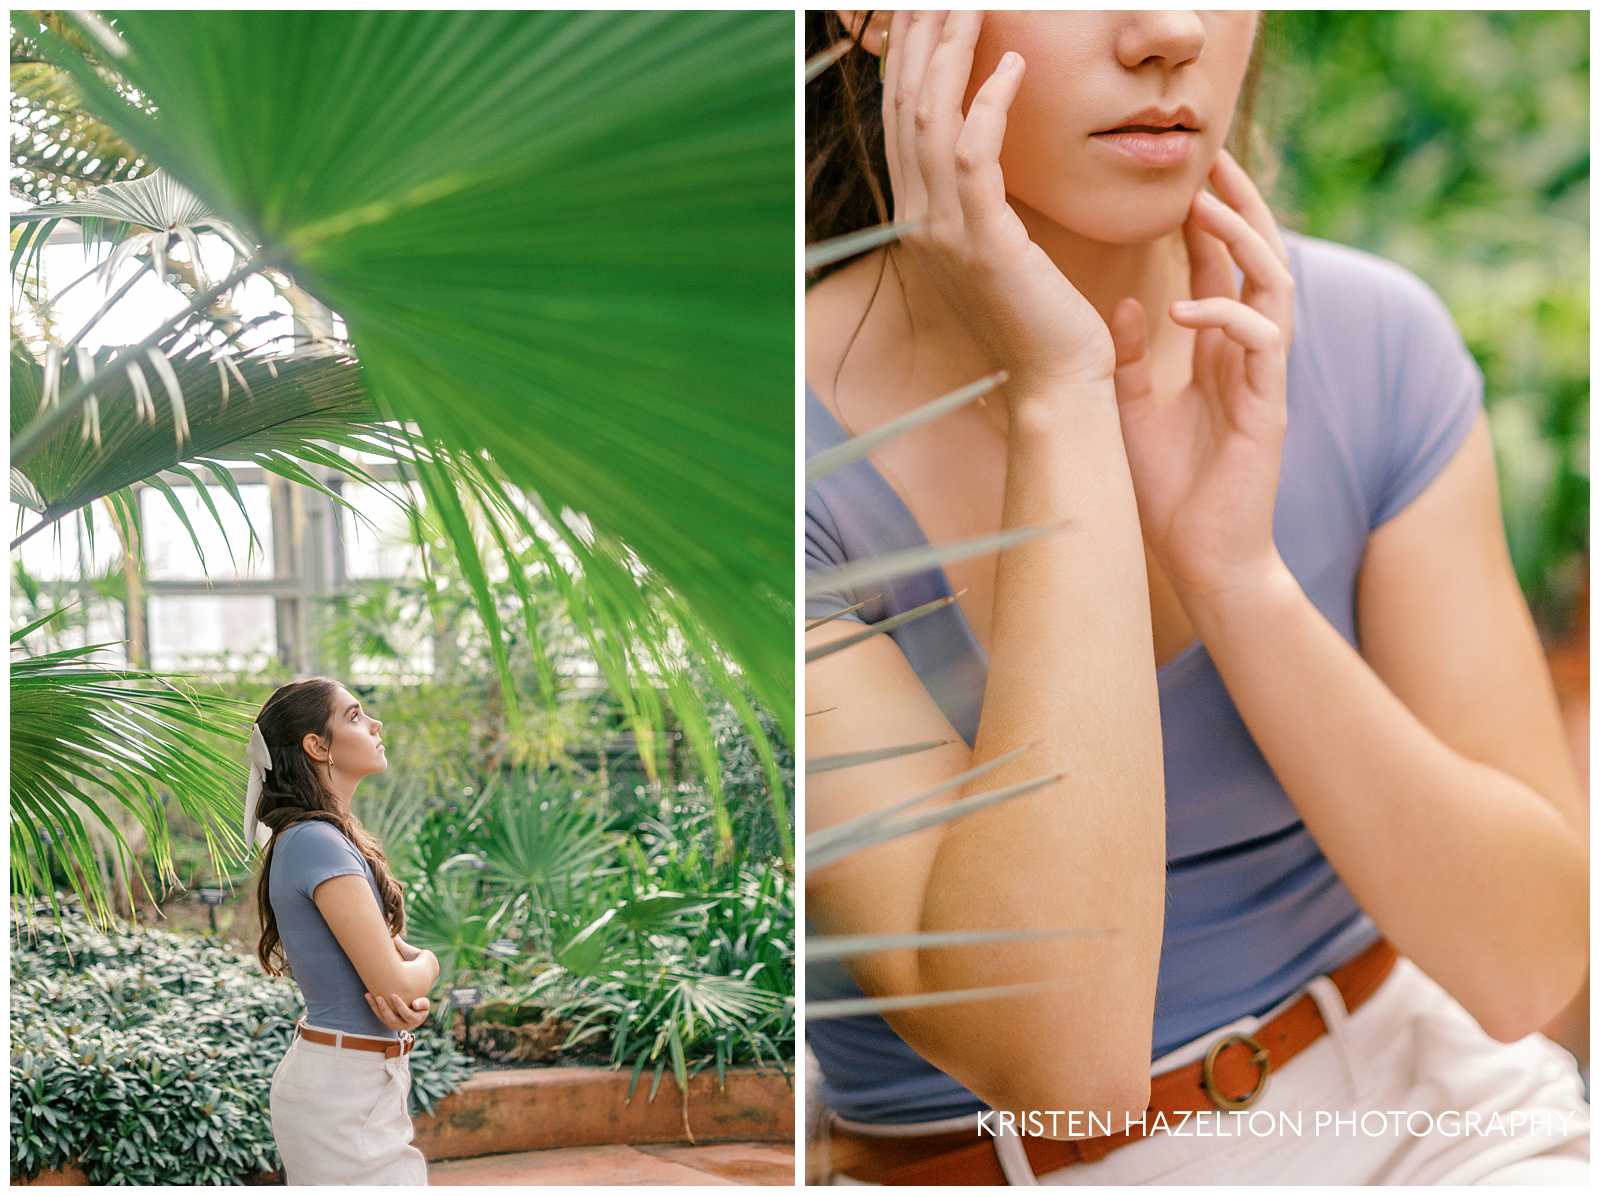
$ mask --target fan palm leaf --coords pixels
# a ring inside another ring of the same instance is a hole
[[[524,557],[531,552],[547,580],[556,586],[630,719],[648,771],[655,772],[654,744],[664,716],[653,687],[662,685],[690,744],[704,764],[715,765],[702,696],[686,682],[683,656],[654,647],[674,640],[693,647],[708,665],[717,690],[750,715],[747,725],[768,761],[772,752],[735,678],[726,671],[693,612],[644,573],[625,546],[606,536],[583,536],[510,484],[486,453],[453,453],[380,416],[368,391],[365,371],[351,355],[311,354],[214,360],[211,351],[192,344],[165,357],[182,397],[188,431],[180,441],[171,403],[141,419],[131,376],[108,368],[121,349],[83,350],[59,363],[55,384],[64,389],[76,382],[87,356],[95,383],[94,415],[102,440],[100,452],[85,451],[82,430],[63,426],[13,474],[13,494],[33,519],[12,546],[104,496],[128,542],[141,542],[139,507],[128,487],[140,481],[160,492],[192,540],[202,568],[209,569],[199,532],[163,470],[188,477],[217,527],[229,531],[199,472],[220,486],[244,520],[254,549],[258,537],[229,463],[243,461],[317,490],[370,523],[361,507],[317,480],[327,471],[372,487],[407,513],[407,527],[439,527],[461,563],[487,630],[511,717],[517,718],[518,698],[491,585],[494,552],[520,600],[525,638],[553,703],[557,684],[538,638],[536,597]],[[26,426],[45,404],[46,368],[12,344],[12,429]],[[355,451],[390,463],[422,486],[422,503],[407,488],[387,486],[354,459]],[[787,844],[787,808],[773,770],[774,814]],[[706,776],[719,811],[722,799],[719,773],[711,766]],[[653,645],[641,661],[633,644]]]
[[[555,510],[577,510],[665,578],[745,670],[756,692],[792,732],[792,184],[792,17],[789,13],[277,12],[119,12],[116,70],[159,114],[135,111],[70,46],[41,34],[46,54],[74,76],[90,109],[183,182],[347,323],[380,408],[461,452],[487,448],[505,475]]]

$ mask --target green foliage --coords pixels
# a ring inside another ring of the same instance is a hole
[[[610,815],[603,795],[573,790],[556,776],[491,788],[473,798],[434,805],[414,827],[413,874],[397,873],[407,885],[407,938],[440,956],[442,990],[458,985],[482,986],[497,1008],[495,1019],[519,1024],[546,1018],[567,1028],[557,1049],[568,1058],[599,1052],[618,1066],[655,1067],[657,1084],[669,1066],[683,1079],[704,1067],[759,1061],[783,1067],[794,1054],[793,882],[778,860],[717,862],[711,810],[673,810],[671,822]]]
[[[1267,128],[1284,169],[1271,198],[1289,228],[1360,247],[1405,265],[1434,286],[1451,310],[1486,378],[1486,398],[1497,452],[1504,518],[1520,583],[1542,624],[1553,632],[1566,628],[1583,574],[1588,543],[1589,259],[1589,13],[1582,11],[1296,11],[1273,13],[1266,95]]]
[[[609,1042],[612,1064],[631,1067],[630,1099],[644,1070],[654,1069],[648,1098],[653,1099],[668,1068],[684,1091],[691,1075],[713,1065],[721,1079],[728,1066],[749,1061],[786,1070],[794,1051],[793,880],[776,862],[725,869],[715,865],[678,823],[643,827],[626,854],[630,866],[616,886],[589,894],[590,919],[579,926],[571,917],[540,944],[550,954],[547,962],[532,954],[533,978],[521,999],[572,1025],[568,1043]]]
[[[95,932],[71,914],[41,937],[14,947],[11,953],[11,1175],[14,1180],[77,1161],[93,1184],[241,1184],[258,1172],[279,1169],[268,1107],[271,1074],[287,1048],[301,1001],[292,981],[263,977],[254,961],[208,939],[150,930],[112,935]],[[413,1114],[428,1110],[466,1078],[470,1067],[446,1037],[423,1034],[411,1056]]]
[[[40,35],[43,56],[70,73],[92,111],[262,246],[264,260],[284,268],[347,323],[381,410],[414,421],[424,437],[469,453],[487,449],[508,477],[555,511],[572,510],[640,556],[712,631],[786,727],[792,725],[792,401],[793,39],[790,13],[329,12],[126,12],[114,13],[122,94],[62,40]],[[425,466],[418,473],[461,539],[467,528],[437,476]],[[134,92],[160,114],[153,117],[122,98]],[[642,601],[617,587],[624,612]]]
[[[237,812],[246,775],[242,755],[244,713],[239,702],[193,685],[183,676],[109,667],[94,660],[100,644],[20,656],[30,636],[55,616],[47,617],[13,634],[9,686],[11,709],[10,830],[11,892],[27,902],[41,889],[55,907],[55,877],[62,873],[95,922],[102,924],[111,917],[110,892],[90,827],[100,828],[125,878],[133,866],[133,852],[112,808],[130,817],[145,835],[150,864],[161,880],[174,880],[163,793],[171,793],[202,833],[215,868],[242,852]]]

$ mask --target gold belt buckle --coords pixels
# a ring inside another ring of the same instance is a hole
[[[1203,1062],[1202,1071],[1202,1085],[1209,1096],[1220,1108],[1234,1110],[1246,1108],[1255,1103],[1265,1089],[1270,1068],[1270,1062],[1267,1051],[1254,1038],[1242,1033],[1232,1033],[1216,1041],[1209,1050]],[[1259,1076],[1253,1089],[1242,1097],[1236,1098],[1225,1095],[1216,1086],[1213,1071],[1214,1062],[1222,1050],[1235,1041],[1245,1044],[1253,1050],[1252,1060],[1259,1067]]]

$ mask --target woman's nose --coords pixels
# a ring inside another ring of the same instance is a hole
[[[1116,52],[1119,60],[1126,68],[1135,69],[1153,60],[1169,70],[1198,58],[1206,41],[1205,26],[1198,13],[1192,10],[1161,10],[1128,13],[1116,39]]]

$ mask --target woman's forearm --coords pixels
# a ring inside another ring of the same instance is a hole
[[[1144,1109],[1164,905],[1165,847],[1163,763],[1145,559],[1112,384],[1050,395],[1037,405],[1013,400],[1003,520],[1005,528],[1063,524],[1059,530],[1001,553],[996,571],[992,650],[973,759],[974,765],[1031,744],[1032,749],[968,786],[982,792],[1060,772],[1066,777],[1040,791],[947,824],[934,856],[924,903],[923,930],[1094,927],[1110,933],[922,952],[918,965],[925,989],[952,989],[1051,979],[1061,982],[1042,994],[987,1003],[997,1087],[1009,1076],[1033,1075],[1038,1088],[1017,1097],[1061,1109],[1075,1095]]]
[[[1357,900],[1397,948],[1457,998],[1496,1037],[1512,1039],[1533,1031],[1561,1009],[1583,981],[1587,935],[1587,852],[1583,836],[1556,807],[1524,782],[1454,751],[1417,719],[1318,610],[1280,560],[1262,584],[1189,612],[1245,723],[1318,844]]]

